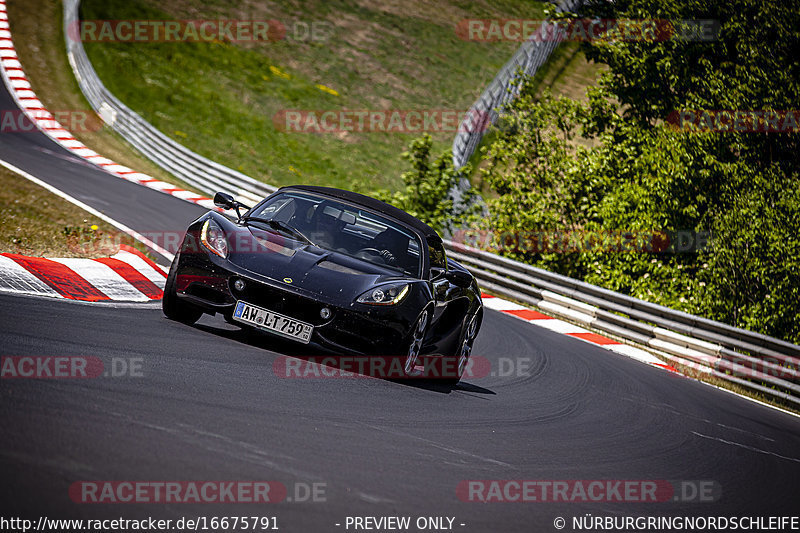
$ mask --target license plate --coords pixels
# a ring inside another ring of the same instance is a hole
[[[261,329],[305,343],[309,343],[313,330],[313,325],[298,321],[291,318],[253,305],[242,301],[238,301],[233,316],[235,320],[256,326]]]

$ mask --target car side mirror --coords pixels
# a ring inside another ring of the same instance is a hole
[[[237,203],[232,195],[222,192],[217,192],[214,197],[213,201],[216,206],[225,209],[231,209],[235,208]]]
[[[235,209],[237,213],[238,218],[241,219],[241,215],[240,208],[246,208],[248,207],[235,200],[233,196],[227,193],[221,192],[217,192],[214,197],[213,201],[215,206],[224,209]]]
[[[445,273],[446,278],[458,287],[465,288],[469,287],[472,284],[473,278],[471,274],[465,271],[461,270],[457,270],[453,269],[455,270],[450,270]]]

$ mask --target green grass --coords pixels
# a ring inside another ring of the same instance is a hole
[[[547,62],[536,74],[531,80],[539,93],[549,89],[553,94],[565,96],[578,100],[587,101],[585,93],[587,85],[596,85],[599,75],[608,69],[605,65],[588,62],[578,42],[564,42],[557,47]]]
[[[466,42],[456,37],[455,26],[464,18],[541,18],[541,3],[516,0],[489,3],[453,0],[392,2],[312,1],[268,9],[252,0],[231,7],[229,2],[190,0],[83,0],[84,19],[278,19],[288,28],[287,40],[262,44],[196,43],[87,43],[87,51],[108,89],[170,137],[204,155],[264,181],[280,185],[301,182],[339,186],[369,192],[380,188],[397,189],[407,165],[400,156],[416,134],[352,133],[338,134],[286,133],[275,130],[272,117],[280,109],[467,109],[520,44],[513,42],[487,43]],[[35,91],[48,108],[58,110],[89,110],[67,63],[61,24],[61,5],[45,0],[9,0],[9,18],[20,57]],[[138,153],[108,127],[97,131],[74,132],[87,146],[125,165],[190,189]],[[325,42],[299,42],[291,37],[296,21],[326,23],[332,28]],[[573,60],[552,90],[583,93],[583,85],[568,74],[592,69]],[[450,148],[454,132],[434,134],[436,152]],[[338,96],[319,90],[317,84],[333,88]],[[270,66],[290,75],[290,80],[275,74]],[[26,16],[30,10],[39,13],[39,17]]]
[[[277,131],[272,118],[281,109],[467,109],[514,51],[518,42],[480,43],[463,41],[455,34],[456,23],[465,18],[541,17],[541,3],[528,1],[482,2],[447,0],[417,5],[415,1],[394,4],[377,2],[307,1],[268,10],[254,1],[237,4],[191,0],[83,0],[81,17],[87,20],[154,19],[278,19],[288,28],[291,37],[294,21],[324,21],[333,29],[324,42],[299,42],[293,39],[264,43],[86,43],[87,53],[105,85],[120,99],[169,136],[201,154],[264,181],[278,185],[301,182],[330,185],[369,191],[381,188],[398,189],[405,165],[400,156],[416,134],[353,132],[342,134],[320,134]],[[434,134],[437,150],[449,149],[455,132]],[[334,89],[338,96],[319,89],[318,84]]]
[[[33,89],[46,108],[54,112],[78,112],[90,115],[94,112],[83,96],[74,77],[67,58],[62,30],[63,20],[61,3],[50,0],[9,0],[7,5],[10,28],[17,53]],[[172,177],[138,152],[108,127],[72,130],[75,137],[99,153],[121,164],[160,179],[165,179],[188,189],[192,189]]]
[[[0,219],[4,220],[0,227],[0,251],[31,256],[62,257],[101,257],[113,255],[117,251],[119,242],[133,245],[145,252],[145,247],[129,238],[122,238],[114,227],[0,165]]]

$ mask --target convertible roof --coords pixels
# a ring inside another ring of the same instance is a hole
[[[377,199],[350,191],[328,187],[305,185],[294,185],[283,187],[279,190],[290,189],[299,190],[316,193],[329,196],[362,206],[377,212],[391,217],[416,230],[427,238],[432,238],[436,240],[442,240],[436,231],[426,224],[404,211]]]

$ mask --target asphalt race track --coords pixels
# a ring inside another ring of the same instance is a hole
[[[286,378],[277,376],[272,367],[278,357],[309,354],[289,342],[247,334],[217,318],[205,317],[193,327],[166,320],[157,306],[88,304],[0,294],[0,344],[3,356],[85,356],[138,362],[136,375],[90,379],[0,379],[0,500],[4,516],[65,518],[275,516],[281,531],[344,531],[347,516],[454,516],[454,531],[554,531],[554,518],[565,517],[570,532],[572,516],[783,516],[797,514],[800,484],[800,419],[488,309],[473,353],[488,360],[495,375],[469,379],[454,388],[434,382],[400,382],[377,379]],[[38,133],[1,134],[0,157],[139,231],[176,230],[203,212],[202,208],[107,175],[79,161]],[[483,503],[460,501],[456,490],[466,480],[670,480],[675,487],[702,481],[717,487],[712,501]],[[68,488],[80,480],[139,481],[193,480],[276,481],[287,487],[289,500],[305,499],[305,488],[315,484],[323,490],[314,501],[263,504],[89,504],[72,502]],[[13,102],[4,93],[0,105],[11,110]]]
[[[546,527],[556,517],[587,513],[704,514],[790,514],[797,511],[800,424],[792,417],[592,346],[491,311],[474,350],[496,363],[500,357],[531,357],[530,375],[480,378],[453,388],[430,382],[413,385],[377,379],[277,378],[272,369],[278,353],[299,353],[283,343],[273,352],[271,339],[246,339],[238,329],[208,317],[194,328],[167,321],[156,308],[121,308],[0,295],[3,353],[18,355],[88,355],[142,360],[141,377],[70,380],[4,380],[2,384],[2,425],[0,464],[4,480],[1,497],[6,512],[64,517],[208,514],[252,513],[246,505],[152,506],[74,504],[68,497],[69,484],[79,480],[271,480],[292,487],[296,483],[325,482],[326,502],[261,506],[256,514],[276,514],[286,531],[330,530],[347,515],[455,515],[467,531],[531,531],[531,525]],[[457,500],[458,482],[473,479],[591,480],[595,479],[714,480],[722,487],[722,498],[715,503],[468,503]]]

